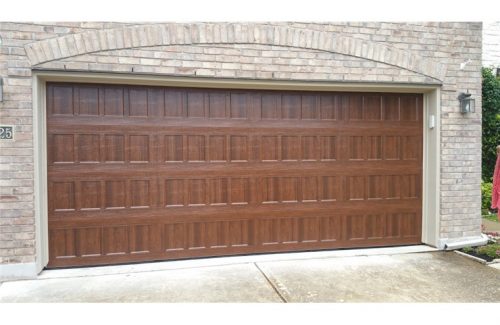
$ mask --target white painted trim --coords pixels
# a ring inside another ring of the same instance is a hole
[[[48,262],[48,229],[47,170],[47,159],[46,120],[46,108],[45,101],[46,95],[45,86],[45,82],[34,76],[33,79],[33,118],[34,152],[34,176],[35,212],[36,266],[37,272],[41,272]]]
[[[424,94],[424,103],[423,125],[424,129],[423,136],[423,162],[422,211],[422,242],[435,247],[442,248],[439,241],[440,215],[440,145],[441,141],[440,132],[441,127],[440,102],[440,88],[436,88],[431,92]],[[429,120],[431,115],[434,115],[434,122],[435,124],[433,129],[429,129]]]
[[[400,83],[376,82],[353,82],[331,81],[294,81],[272,80],[242,79],[199,77],[185,77],[119,73],[74,72],[68,71],[41,71],[33,70],[33,75],[44,81],[63,82],[80,82],[114,84],[123,84],[182,87],[215,88],[278,90],[327,91],[353,91],[378,92],[391,89],[391,92],[397,92],[406,93],[410,92],[419,93],[424,93],[432,91],[441,85],[437,84],[422,84]]]
[[[38,273],[40,272],[37,267],[36,263],[27,263],[5,264],[0,264],[0,280],[8,280],[26,278],[36,278]]]
[[[49,71],[33,71],[33,94],[35,161],[35,203],[37,262],[37,272],[41,271],[48,263],[47,177],[46,103],[45,101],[46,89],[45,85],[47,81],[126,84],[187,87],[249,89],[325,91],[399,92],[404,93],[422,93],[424,97],[424,128],[422,200],[423,207],[422,212],[422,242],[441,249],[439,234],[439,225],[440,143],[440,85],[368,83],[318,82],[296,81],[252,80],[205,78],[173,77],[108,73],[59,72]],[[432,130],[428,129],[428,116],[431,112],[436,115],[436,127]]]

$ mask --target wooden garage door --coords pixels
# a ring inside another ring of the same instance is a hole
[[[49,231],[50,245],[49,267],[89,265],[251,253],[415,244],[421,241],[422,185],[422,94],[260,91],[174,88],[112,85],[50,83],[47,88]]]

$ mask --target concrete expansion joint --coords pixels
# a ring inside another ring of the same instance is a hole
[[[281,291],[286,291],[286,288],[280,283],[275,279],[273,279],[269,276],[259,267],[257,263],[253,263],[255,267],[256,267],[266,280],[279,297],[282,301],[283,303],[287,303],[288,302],[284,295],[283,295]],[[282,290],[279,289],[281,288]]]

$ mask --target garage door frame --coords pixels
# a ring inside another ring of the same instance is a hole
[[[48,211],[47,188],[47,152],[46,123],[46,82],[86,82],[90,83],[123,84],[210,88],[228,88],[278,90],[380,92],[419,93],[424,95],[423,145],[422,230],[422,242],[431,246],[441,248],[442,244],[439,239],[439,214],[440,144],[440,85],[380,83],[355,83],[300,81],[253,80],[209,78],[179,77],[173,77],[103,73],[40,71],[33,71],[33,106],[35,185],[36,268],[38,273],[47,265],[49,256],[48,251]],[[431,115],[434,116],[434,127],[430,128]]]

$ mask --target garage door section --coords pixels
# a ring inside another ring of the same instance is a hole
[[[369,247],[420,243],[421,234],[422,126],[422,94],[256,91],[244,90],[196,89],[113,85],[50,83],[47,87],[49,239],[50,253],[49,267],[91,265],[239,254],[355,247]]]

